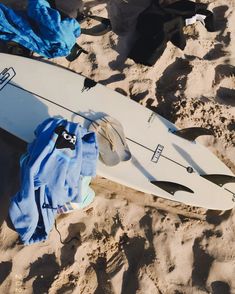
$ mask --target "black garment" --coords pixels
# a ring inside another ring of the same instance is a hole
[[[205,16],[205,26],[208,31],[213,31],[213,14],[208,10],[204,4],[197,3],[185,0],[182,0],[164,7],[161,7],[156,0],[152,5],[139,15],[137,22],[136,29],[139,35],[132,48],[128,56],[137,63],[143,64],[151,67],[163,53],[169,40],[171,43],[182,50],[186,47],[186,37],[184,36],[183,29],[186,19],[191,18],[197,14],[201,14]]]

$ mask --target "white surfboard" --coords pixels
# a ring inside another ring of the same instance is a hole
[[[132,154],[132,159],[110,168],[99,161],[97,171],[99,175],[146,193],[185,203],[189,205],[211,209],[227,210],[233,208],[235,204],[235,177],[228,167],[206,148],[193,139],[203,130],[178,131],[175,125],[157,114],[122,95],[66,69],[43,62],[16,56],[0,53],[0,127],[28,142],[34,140],[34,130],[42,121],[51,116],[61,116],[71,121],[78,122],[87,128],[91,121],[104,115],[108,115],[120,121],[123,126],[129,148]]]

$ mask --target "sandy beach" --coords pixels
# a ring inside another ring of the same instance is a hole
[[[58,216],[56,223],[47,241],[27,246],[22,245],[8,218],[9,198],[19,190],[19,157],[26,149],[25,143],[9,135],[4,131],[0,131],[0,179],[0,293],[48,294],[149,294],[231,294],[235,293],[235,208],[228,211],[213,211],[192,207],[137,191],[97,176],[92,182],[92,187],[96,194],[94,202],[85,209]],[[200,142],[208,148],[235,173],[235,0],[201,0],[214,13],[216,32],[208,32],[200,22],[186,27],[184,32],[187,37],[187,45],[183,51],[175,47],[169,41],[163,54],[152,67],[136,64],[131,59],[127,58],[138,14],[148,6],[151,1],[143,0],[91,0],[82,2],[73,0],[58,0],[58,7],[73,17],[75,9],[84,6],[94,14],[106,17],[110,17],[114,31],[98,37],[82,35],[77,39],[77,43],[89,52],[70,63],[64,58],[57,58],[50,61],[93,79],[156,112],[177,125],[180,128],[197,126],[212,127],[215,133],[215,137],[200,138]],[[28,1],[3,0],[2,3],[17,9],[26,7]],[[95,24],[94,20],[83,22],[82,27],[89,27]]]

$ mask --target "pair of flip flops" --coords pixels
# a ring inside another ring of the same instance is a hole
[[[114,166],[122,161],[126,161],[131,159],[131,153],[127,144],[123,128],[119,121],[109,116],[105,116],[100,119],[92,122],[90,126],[89,125],[89,130],[96,132],[98,141],[99,149],[99,155],[100,159],[105,165],[110,166]]]

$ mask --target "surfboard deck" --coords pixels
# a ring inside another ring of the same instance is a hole
[[[196,141],[190,141],[174,134],[177,129],[175,125],[157,114],[124,96],[78,74],[54,65],[26,58],[0,53],[0,127],[30,143],[34,138],[34,129],[45,119],[52,116],[60,116],[72,121],[77,122],[86,127],[93,121],[105,115],[109,115],[120,121],[123,126],[129,148],[132,154],[132,159],[126,162],[122,162],[114,167],[109,167],[98,161],[97,174],[140,191],[194,206],[210,209],[225,210],[233,208],[235,204],[235,184],[233,180],[234,175],[227,166],[220,161],[213,153]],[[219,175],[228,179],[221,186],[220,179],[215,180],[215,175]]]

